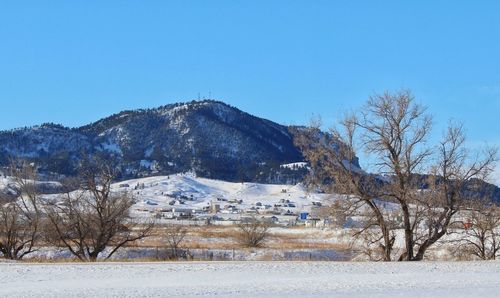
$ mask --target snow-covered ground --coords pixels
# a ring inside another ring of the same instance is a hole
[[[287,262],[217,262],[203,263],[192,262],[188,263],[132,263],[72,264],[28,264],[6,263],[0,264],[0,297],[212,297],[454,297],[498,297],[500,290],[500,262],[446,262],[390,263]]]

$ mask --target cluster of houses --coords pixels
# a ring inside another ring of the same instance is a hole
[[[179,220],[192,221],[209,225],[228,225],[237,224],[246,220],[252,219],[256,219],[269,222],[273,224],[287,226],[303,225],[307,227],[325,227],[334,225],[340,222],[340,220],[331,216],[322,216],[328,212],[320,212],[320,210],[326,208],[319,202],[314,202],[309,206],[303,210],[294,202],[288,199],[281,199],[274,203],[265,202],[257,202],[250,204],[245,204],[243,200],[239,199],[229,199],[221,197],[217,197],[213,199],[205,206],[201,208],[197,208],[192,206],[189,201],[193,201],[192,196],[184,196],[180,194],[168,194],[173,199],[168,203],[169,207],[159,207],[157,203],[153,200],[144,200],[142,206],[136,210],[151,213],[159,220]]]

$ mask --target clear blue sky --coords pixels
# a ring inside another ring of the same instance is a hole
[[[464,121],[472,144],[488,143],[500,145],[500,3],[496,1],[274,1],[26,1],[0,1],[0,130],[54,121],[69,126],[79,126],[124,109],[152,107],[179,101],[212,96],[253,114],[285,124],[307,124],[312,115],[321,115],[326,123],[332,123],[344,110],[358,107],[372,93],[403,88],[410,88],[419,100],[430,108],[435,117],[437,134],[450,118]]]

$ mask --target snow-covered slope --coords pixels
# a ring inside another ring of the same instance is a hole
[[[243,211],[259,206],[282,204],[283,208],[292,212],[310,211],[314,202],[325,202],[332,199],[332,195],[310,193],[301,184],[293,185],[282,185],[247,183],[235,183],[196,177],[189,174],[178,174],[167,176],[160,176],[128,180],[113,185],[114,191],[127,191],[132,193],[137,202],[134,209],[153,210],[175,206],[179,208],[190,208],[200,210],[214,203],[219,204],[222,210],[227,205],[236,205],[239,210]],[[173,206],[168,204],[176,201]],[[235,203],[241,199],[242,203]],[[184,204],[179,204],[180,200]]]
[[[0,176],[0,196],[15,197],[19,195],[19,189],[16,183],[12,177],[8,177]],[[37,187],[38,192],[45,194],[50,194],[60,192],[62,186],[60,182],[54,181],[36,181],[35,183]]]

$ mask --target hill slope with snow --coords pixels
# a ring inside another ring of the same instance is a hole
[[[44,124],[40,126],[4,131],[0,131],[0,165],[7,165],[9,157],[27,158],[40,164],[42,170],[64,174],[74,174],[83,154],[97,154],[116,163],[122,178],[126,178],[194,171],[200,176],[231,181],[248,181],[272,183],[281,172],[292,173],[291,169],[280,169],[279,164],[298,162],[302,161],[302,154],[295,145],[291,127],[284,126],[271,121],[253,116],[221,102],[208,100],[204,101],[166,105],[155,109],[125,111],[79,128],[69,128],[54,124]]]
[[[297,214],[301,212],[309,212],[316,202],[325,203],[333,199],[333,195],[310,193],[301,184],[293,185],[284,185],[249,183],[235,183],[196,177],[188,174],[177,174],[168,176],[160,176],[123,181],[112,186],[115,191],[126,191],[132,194],[136,201],[133,210],[140,210],[152,212],[156,210],[175,209],[191,209],[201,212],[212,204],[219,205],[222,213],[235,215],[244,213],[248,210],[263,210],[267,207],[271,212],[276,206],[278,211]],[[227,206],[232,206],[235,208],[223,209]]]

